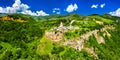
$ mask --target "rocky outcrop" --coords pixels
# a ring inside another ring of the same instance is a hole
[[[98,34],[96,34],[94,35],[98,43],[98,44],[105,43],[105,41],[103,37]]]
[[[89,37],[93,35],[96,37],[98,44],[103,43],[105,43],[104,38],[97,33],[102,30],[103,30],[103,31],[107,29],[112,29],[110,30],[115,29],[113,26],[106,26],[100,30],[94,30],[82,35],[81,36],[77,38],[71,39],[68,40],[61,44],[65,45],[69,45],[70,47],[80,51],[83,49],[85,49],[88,53],[89,51],[91,55],[92,54],[94,57],[98,58],[96,52],[95,54],[94,49],[84,47],[85,42],[84,44],[84,42],[87,40],[89,40]],[[98,35],[99,35],[99,36],[98,37]]]
[[[87,48],[88,47],[84,48],[84,50],[92,55],[93,57],[98,58],[97,54],[94,52],[94,48],[93,47]]]
[[[71,45],[71,47],[76,49],[79,50],[83,49],[84,47],[84,42],[89,39],[89,37],[93,35],[94,34],[98,34],[96,33],[100,30],[94,30],[87,33],[88,34],[83,34],[83,35],[77,38],[71,39],[65,42],[64,41],[64,45]]]
[[[98,41],[96,42],[101,43],[105,43],[105,41],[102,41],[105,39],[101,36],[98,37],[99,34],[97,33],[102,30],[103,31],[105,31],[107,29],[112,29],[110,30],[116,29],[112,26],[106,26],[100,30],[94,30],[80,36],[80,37],[72,39],[70,39],[64,42],[64,45],[71,45],[71,47],[77,49],[77,50],[81,50],[84,46],[84,42],[87,40],[89,40],[89,37],[93,35],[95,36]]]

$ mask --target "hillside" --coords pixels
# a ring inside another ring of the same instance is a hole
[[[95,14],[87,16],[85,16],[77,14],[59,15],[41,16],[32,16],[21,14],[10,14],[6,15],[1,15],[0,18],[0,60],[13,60],[20,59],[36,60],[119,60],[120,58],[120,44],[120,17],[112,16],[108,14],[100,15]]]

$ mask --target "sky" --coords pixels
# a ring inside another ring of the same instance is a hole
[[[66,14],[75,13],[84,15],[97,14],[103,14],[107,13],[112,15],[115,16],[120,16],[120,0],[0,0],[0,13],[19,13],[26,14],[34,16],[47,16],[53,14]]]

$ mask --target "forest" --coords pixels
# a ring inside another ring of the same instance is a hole
[[[86,16],[78,14],[57,15],[43,16],[33,16],[21,14],[3,14],[5,15],[0,15],[0,60],[44,60],[119,60],[120,58],[120,34],[120,17],[112,16],[108,14],[98,15],[99,14],[94,14]],[[79,45],[81,47],[81,44],[83,47],[81,48],[75,48],[75,47]],[[74,21],[71,26],[69,22],[73,21],[74,19]],[[62,22],[63,23],[62,27],[60,27],[60,23]],[[69,26],[70,26],[74,27],[70,29]],[[96,34],[94,33],[92,33],[92,31],[95,32],[96,30]],[[77,43],[79,40],[79,42],[84,41],[81,43]],[[65,29],[65,31],[60,29]],[[80,37],[85,36],[82,38]],[[48,34],[46,33],[47,31],[48,33]],[[66,45],[63,44],[66,43]],[[70,43],[71,41],[71,45]]]

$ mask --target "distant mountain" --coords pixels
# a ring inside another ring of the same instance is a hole
[[[2,16],[6,16],[8,14],[4,13],[0,13],[0,18]]]

